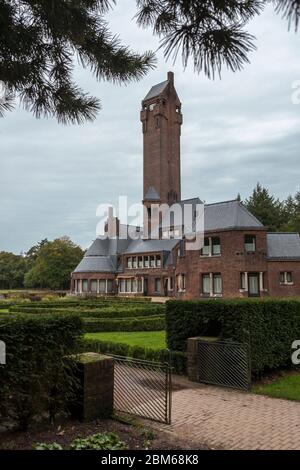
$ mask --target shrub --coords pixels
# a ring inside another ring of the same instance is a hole
[[[86,438],[77,438],[71,445],[70,450],[77,450],[81,451],[86,450],[111,450],[109,451],[126,450],[126,444],[120,440],[116,433],[103,433],[102,434],[98,434],[90,436]]]
[[[80,347],[80,343],[82,331],[82,322],[79,317],[70,315],[33,316],[19,315],[0,317],[0,339],[6,343],[7,364],[0,366],[0,417],[8,417],[18,423],[21,428],[26,429],[33,418],[39,417],[47,412],[52,421],[56,414],[67,409],[67,405],[73,396],[74,390],[76,384],[69,364],[65,360],[65,356],[76,353]]]
[[[46,444],[48,443],[39,443],[34,446],[34,450],[41,451],[59,451],[63,450],[62,446],[60,444],[54,443]]]
[[[141,331],[161,331],[165,329],[165,315],[157,316],[142,318],[144,317],[121,319],[113,319],[83,318],[84,328],[85,332],[89,333],[98,332],[105,332],[122,331],[126,332]]]
[[[167,363],[171,363],[175,373],[181,375],[185,375],[187,372],[187,357],[185,353],[176,351],[169,352],[168,350],[157,350],[149,348],[144,348],[136,346],[132,346],[122,343],[117,343],[105,341],[85,339],[82,344],[83,351],[88,352],[96,352],[102,354],[110,354],[112,355],[128,357],[145,360],[152,362]]]
[[[167,342],[170,349],[186,351],[188,337],[200,336],[220,336],[220,338],[242,342],[250,342],[252,370],[256,375],[267,369],[274,369],[290,365],[291,343],[300,336],[300,300],[267,299],[247,300],[238,300],[168,301],[166,313],[167,337]]]
[[[38,314],[58,313],[63,314],[73,313],[85,318],[89,317],[98,318],[123,318],[161,315],[165,313],[165,306],[152,306],[148,305],[144,306],[124,306],[114,305],[107,307],[105,304],[103,308],[86,310],[81,308],[72,306],[68,308],[54,307],[41,306],[37,305],[37,307],[29,306],[14,306],[10,308],[10,312],[17,313],[15,312]]]

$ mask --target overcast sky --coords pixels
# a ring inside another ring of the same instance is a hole
[[[292,83],[300,79],[300,33],[287,32],[287,24],[270,9],[251,24],[250,31],[257,36],[258,51],[251,54],[251,62],[241,73],[224,72],[221,80],[210,81],[202,75],[194,74],[192,66],[184,71],[179,60],[175,67],[171,62],[166,64],[159,52],[157,68],[140,82],[121,87],[96,81],[89,72],[77,68],[76,79],[85,89],[101,99],[103,108],[94,124],[64,127],[53,120],[38,120],[19,108],[0,121],[0,249],[20,253],[44,238],[53,239],[64,235],[68,235],[85,249],[96,236],[96,208],[101,203],[108,202],[115,203],[118,195],[128,195],[131,203],[142,200],[142,134],[139,119],[140,103],[151,86],[166,79],[167,70],[174,70],[176,88],[183,104],[184,123],[182,135],[182,190],[184,198],[198,196],[207,203],[233,199],[240,193],[246,199],[258,180],[281,199],[300,189],[300,105],[291,104]],[[120,35],[124,43],[139,51],[158,48],[158,42],[149,31],[139,30],[131,19],[135,12],[133,0],[122,0],[110,17],[111,30]]]

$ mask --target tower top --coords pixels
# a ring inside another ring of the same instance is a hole
[[[143,101],[146,101],[151,100],[158,97],[164,93],[170,83],[173,87],[174,85],[174,73],[170,71],[169,71],[167,76],[167,80],[156,85],[154,85],[146,96]]]

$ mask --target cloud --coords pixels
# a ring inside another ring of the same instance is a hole
[[[130,202],[139,202],[142,198],[142,134],[139,119],[140,103],[152,85],[164,80],[169,69],[174,70],[177,90],[183,104],[184,122],[182,137],[182,173],[183,197],[199,196],[208,202],[231,199],[239,193],[246,198],[258,180],[279,197],[283,198],[299,189],[300,173],[299,153],[300,135],[300,106],[291,104],[292,83],[300,78],[299,56],[300,34],[287,33],[287,24],[269,8],[251,24],[250,32],[256,35],[258,50],[250,55],[251,63],[240,73],[225,71],[221,80],[210,81],[202,75],[195,74],[191,66],[184,71],[179,61],[173,68],[172,63],[166,63],[158,51],[158,67],[140,82],[122,86],[96,81],[89,71],[76,67],[76,78],[83,88],[101,99],[102,109],[96,121],[82,126],[60,126],[53,119],[37,120],[20,108],[0,121],[0,250],[19,252],[28,248],[44,237],[52,238],[66,234],[85,248],[96,235],[96,209],[99,204],[107,202],[116,203],[118,196],[128,194]],[[151,32],[138,29],[131,20],[134,15],[134,1],[123,0],[109,17],[113,32],[119,33],[123,42],[136,51],[157,50],[159,43]]]

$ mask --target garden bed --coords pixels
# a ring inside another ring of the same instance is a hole
[[[121,441],[125,443],[129,450],[141,450],[145,449],[168,450],[209,449],[205,446],[201,446],[199,443],[192,445],[189,440],[181,440],[174,437],[167,433],[154,431],[132,421],[133,425],[128,423],[110,419],[112,420],[99,420],[89,423],[83,423],[75,421],[68,421],[55,426],[40,426],[30,430],[30,432],[9,432],[0,434],[0,450],[32,450],[37,443],[45,443],[49,444],[56,443],[63,447],[63,449],[67,449],[73,441],[79,437],[86,437],[100,433],[112,432],[117,434]]]

